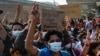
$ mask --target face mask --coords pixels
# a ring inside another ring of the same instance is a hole
[[[15,37],[19,37],[21,33],[21,31],[12,31],[13,36]]]
[[[71,44],[70,43],[65,46],[67,49],[71,48]]]
[[[75,28],[71,28],[71,31],[75,30],[73,29]]]
[[[44,38],[46,33],[48,32],[42,32],[42,38]]]
[[[86,39],[83,39],[83,43],[87,42],[86,41]]]
[[[54,43],[49,43],[50,47],[50,50],[54,52],[57,52],[61,50],[61,42],[52,42]]]
[[[71,43],[70,43],[65,46],[67,49],[71,48]],[[75,43],[72,43],[72,48],[76,47],[75,46]]]

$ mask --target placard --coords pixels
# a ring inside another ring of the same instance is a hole
[[[62,22],[64,18],[64,12],[62,11],[52,10],[46,9],[42,9],[41,15],[42,21],[42,26],[41,24],[42,30],[62,30],[63,29],[62,24]]]
[[[60,9],[65,12],[65,15],[71,18],[80,18],[81,16],[81,4],[70,4],[66,5],[62,5],[61,4]]]

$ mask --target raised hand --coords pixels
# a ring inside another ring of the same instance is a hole
[[[4,16],[4,18],[7,18],[10,13],[11,12],[7,12]]]
[[[5,25],[7,24],[7,19],[10,13],[11,12],[7,12],[4,16],[2,20],[2,24]]]
[[[18,22],[19,21],[19,17],[22,7],[20,4],[17,4],[16,13],[14,20],[14,22]]]
[[[26,37],[25,46],[26,50],[32,55],[34,56],[37,55],[38,51],[38,50],[34,45],[33,47],[33,43],[34,37],[33,39],[34,36],[37,23],[39,20],[39,13],[38,8],[39,10],[38,6],[39,5],[35,3],[33,6],[31,13],[30,21],[32,21],[28,24],[30,24],[29,27],[28,33]]]
[[[37,19],[39,19],[40,13],[39,12],[39,8],[38,4],[34,3],[33,7],[32,8],[31,15],[32,15]]]
[[[20,14],[22,7],[20,4],[17,4],[17,6],[16,10],[18,14]]]

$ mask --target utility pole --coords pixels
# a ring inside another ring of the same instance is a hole
[[[54,8],[56,5],[55,0],[53,0],[54,2]]]

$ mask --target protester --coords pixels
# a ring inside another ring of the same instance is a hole
[[[90,37],[92,41],[93,41],[97,39],[99,34],[100,34],[100,24],[96,24],[95,26],[94,24]]]
[[[4,48],[3,56],[10,56],[10,50],[9,52],[10,48],[12,48],[14,46],[14,42],[16,38],[20,35],[21,30],[24,28],[22,24],[20,23],[18,23],[18,21],[16,19],[18,19],[19,15],[18,17],[19,12],[18,9],[20,8],[15,9],[17,10],[16,14],[18,15],[15,16],[15,20],[17,21],[15,23],[14,21],[11,28],[8,27],[8,25],[10,25],[5,23],[10,13],[8,14],[7,12],[7,15],[5,15],[2,21],[2,25],[3,25],[7,33],[6,35],[5,33],[6,37],[5,40],[3,42],[5,47]],[[17,5],[17,7],[18,7],[18,6]]]
[[[78,20],[74,18],[72,19],[67,16],[66,15],[62,22],[62,29],[60,29],[60,31],[56,29],[56,30],[51,29],[53,30],[47,29],[49,30],[43,30],[42,27],[43,27],[42,23],[43,23],[41,18],[40,20],[41,13],[40,15],[39,8],[38,4],[34,3],[33,7],[30,14],[29,13],[29,17],[28,21],[23,24],[23,20],[19,17],[21,13],[22,5],[18,4],[17,5],[14,21],[13,22],[9,22],[9,17],[10,13],[9,11],[5,14],[3,19],[1,20],[0,21],[0,33],[4,33],[5,34],[0,34],[0,56],[100,56],[100,24],[95,22],[97,20],[90,17],[88,17],[88,21],[86,22],[85,23],[84,19],[78,19]],[[3,13],[2,9],[1,11],[0,9],[0,14]],[[4,31],[1,31],[2,30]]]
[[[3,55],[4,45],[1,39],[0,40],[0,56],[2,56]]]
[[[90,39],[90,34],[89,33],[91,32],[87,32],[86,40],[86,44],[85,42],[84,45],[83,50],[80,56],[88,56],[86,55],[92,56],[96,56],[98,51],[99,51],[100,46],[100,42],[95,41],[95,42]]]
[[[34,4],[34,6],[32,10],[31,19],[32,19],[31,25],[30,25],[29,31],[26,39],[25,46],[29,53],[31,53],[31,55],[35,55],[36,56],[36,55],[43,56],[44,55],[44,56],[48,56],[49,55],[51,56],[51,55],[54,55],[55,56],[56,55],[56,56],[61,56],[62,55],[62,56],[70,56],[70,54],[68,52],[60,51],[61,50],[61,43],[62,43],[61,41],[62,41],[62,34],[59,31],[52,30],[47,32],[47,34],[45,35],[45,41],[47,46],[46,48],[38,50],[35,46],[32,45],[32,43],[34,38],[32,36],[35,36],[33,34],[31,35],[31,33],[35,33],[34,29],[35,29],[36,24],[38,22],[38,19],[39,19],[38,5],[37,4]],[[60,52],[59,52],[60,51]]]
[[[1,36],[0,37],[0,56],[2,56],[3,55],[4,45],[2,41]],[[4,13],[2,12],[4,11],[0,10],[0,14]],[[1,26],[1,21],[0,24]]]
[[[90,46],[88,53],[89,56],[96,56],[97,54],[100,50],[100,42],[93,42],[95,43],[91,43]]]
[[[79,41],[80,41],[82,46],[84,46],[84,43],[86,43],[86,32],[82,32],[84,33],[80,33],[78,37]]]

